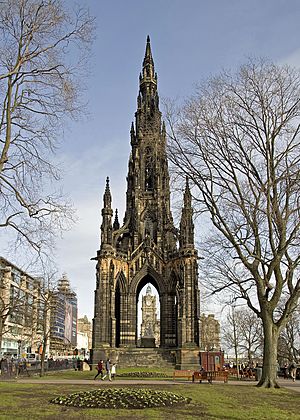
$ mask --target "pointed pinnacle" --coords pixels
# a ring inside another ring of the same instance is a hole
[[[120,226],[118,218],[118,209],[116,209],[115,212],[115,216],[113,226],[114,230],[118,230]]]
[[[188,207],[191,206],[191,193],[189,185],[189,179],[187,175],[186,177],[186,185],[184,195],[184,203],[185,207],[188,206]]]
[[[108,190],[110,190],[109,181],[109,177],[107,177],[106,180],[106,190],[110,191]]]
[[[109,182],[109,177],[107,177],[106,180],[106,185],[104,194],[103,199],[104,207],[106,208],[110,208],[111,206],[111,196]]]
[[[150,41],[150,38],[148,34],[147,39],[146,48],[144,62],[143,61],[143,66],[145,66],[145,64],[150,63],[154,66],[154,64],[152,56]]]

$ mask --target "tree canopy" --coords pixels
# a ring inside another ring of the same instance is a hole
[[[225,72],[204,82],[176,113],[172,107],[167,108],[170,141],[169,154],[175,174],[180,177],[188,176],[193,185],[194,205],[198,212],[208,212],[212,227],[205,240],[201,255],[206,258],[201,265],[205,270],[210,286],[214,293],[227,291],[229,296],[244,300],[256,315],[262,319],[264,332],[264,365],[261,385],[271,387],[276,386],[276,354],[278,335],[294,312],[300,295],[299,267],[300,261],[299,233],[300,217],[300,140],[299,136],[300,108],[300,74],[298,70],[287,66],[278,66],[266,60],[250,60],[234,73]],[[279,306],[283,308],[281,312],[277,310]]]
[[[0,6],[0,99],[1,105],[0,128],[0,224],[2,230],[14,232],[15,243],[29,243],[36,251],[51,250],[56,233],[68,227],[73,220],[73,208],[56,184],[60,176],[60,169],[54,163],[53,154],[63,135],[63,129],[68,119],[77,117],[83,110],[81,95],[83,85],[81,78],[86,77],[85,65],[92,40],[94,22],[85,8],[80,8],[73,12],[68,11],[64,4],[58,0],[5,0]]]

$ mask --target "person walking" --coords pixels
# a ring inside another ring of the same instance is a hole
[[[105,363],[105,367],[106,373],[102,378],[103,381],[108,375],[109,381],[112,381],[111,376],[111,362],[109,358],[108,358]]]
[[[101,380],[103,377],[103,360],[100,360],[97,365],[96,370],[97,368],[98,372],[95,376],[94,379],[95,381],[96,379],[100,374],[101,376]]]
[[[116,373],[116,363],[113,363],[111,369],[111,375],[112,379],[115,379]]]
[[[288,379],[289,373],[289,369],[287,363],[285,363],[283,370],[283,375],[284,379]]]
[[[293,361],[290,366],[290,375],[293,381],[294,382],[295,382],[296,376],[297,366],[295,362]]]

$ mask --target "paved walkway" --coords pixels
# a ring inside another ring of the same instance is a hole
[[[200,384],[185,380],[163,380],[125,379],[118,379],[114,381],[110,382],[108,380],[102,381],[103,380],[83,379],[39,379],[25,378],[19,379],[14,380],[18,383],[45,384],[61,384],[84,385],[99,385],[103,386],[120,385],[168,385],[185,384],[189,386],[193,386],[197,385],[202,386],[210,386],[209,384],[205,383]],[[280,386],[300,393],[300,380],[293,382],[289,379],[287,380],[279,379],[278,382]],[[254,381],[248,380],[234,381],[229,381],[229,385],[233,385],[253,386],[258,382]],[[223,384],[221,382],[214,382],[213,385]]]

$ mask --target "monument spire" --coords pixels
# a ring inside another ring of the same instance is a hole
[[[145,90],[152,93],[156,93],[157,83],[157,75],[155,72],[154,61],[152,55],[149,35],[148,34],[147,40],[145,54],[143,62],[142,71],[140,75],[140,90],[144,99]]]
[[[143,64],[144,69],[147,65],[152,65],[154,69],[154,63],[151,50],[150,38],[148,34],[147,38],[146,47],[145,55],[143,63]]]
[[[189,184],[188,177],[186,177],[186,183],[184,195],[183,199],[183,203],[182,214],[180,224],[180,248],[194,247],[194,228],[193,217],[192,198],[190,189]]]
[[[107,245],[111,245],[112,243],[112,221],[113,211],[111,207],[112,200],[109,183],[109,179],[107,176],[105,191],[103,197],[102,219],[101,230],[101,246],[102,248],[106,246]]]
[[[128,165],[125,215],[120,226],[118,212],[113,218],[112,199],[108,178],[106,184],[103,199],[101,234],[101,245],[97,253],[95,303],[93,326],[93,340],[92,359],[95,363],[114,354],[123,363],[129,356],[125,348],[140,347],[137,331],[138,295],[144,285],[149,283],[156,288],[159,296],[161,324],[158,329],[159,341],[150,340],[144,345],[154,347],[158,344],[167,352],[176,353],[176,363],[185,366],[196,365],[199,361],[199,303],[197,252],[194,247],[194,231],[191,193],[187,180],[184,196],[178,248],[178,232],[173,222],[170,201],[170,187],[166,143],[166,130],[159,107],[157,81],[149,36],[148,35],[141,68],[135,120],[130,129],[130,138],[131,148]],[[152,297],[146,294],[145,313],[152,308]]]

